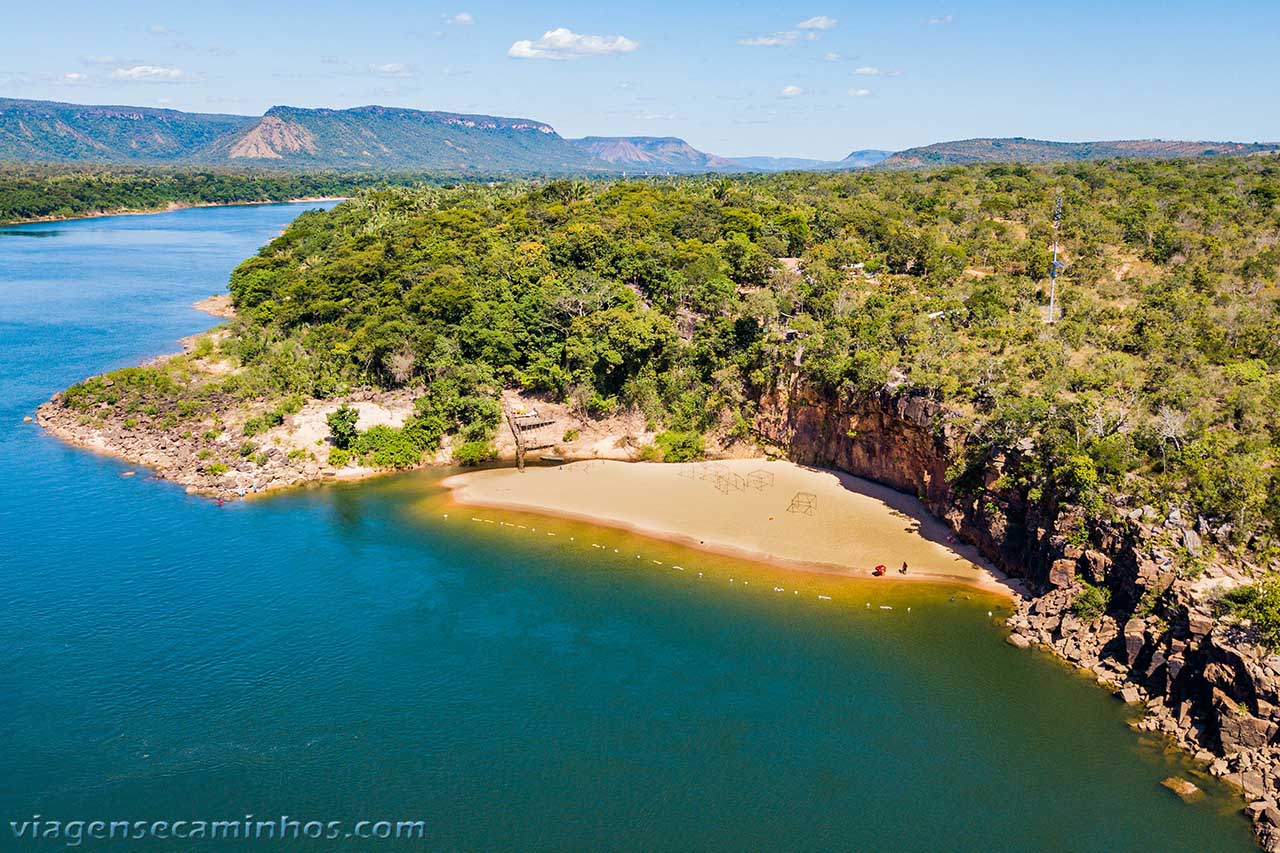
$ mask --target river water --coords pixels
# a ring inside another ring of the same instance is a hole
[[[312,204],[203,209],[0,229],[0,815],[0,849],[62,849],[67,835],[37,844],[15,835],[25,823],[59,821],[322,821],[337,840],[257,841],[259,849],[682,849],[1204,851],[1249,850],[1252,842],[1237,803],[1197,776],[1211,796],[1186,805],[1158,784],[1165,776],[1192,772],[1158,741],[1130,732],[1121,703],[1043,655],[1014,650],[987,614],[1001,603],[948,587],[883,585],[794,574],[562,521],[449,507],[430,472],[306,490],[220,508],[121,462],[64,446],[21,420],[52,393],[80,378],[176,348],[174,340],[211,324],[189,304],[224,287],[230,269]],[[82,840],[84,849],[252,850],[246,841],[156,839],[150,827],[138,841]],[[349,836],[359,821],[424,821],[424,839],[371,841]]]

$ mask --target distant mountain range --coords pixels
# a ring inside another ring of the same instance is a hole
[[[569,140],[569,142],[595,158],[627,171],[649,171],[686,173],[742,171],[742,167],[735,161],[697,150],[681,139],[674,137],[593,137]]]
[[[839,161],[830,161],[784,157],[737,157],[729,159],[749,171],[769,172],[792,171],[836,171],[866,168],[874,166],[890,156],[893,152],[882,150],[867,149],[855,151]]]
[[[597,173],[617,170],[560,137],[548,124],[527,119],[421,111],[373,106],[342,110],[273,107],[262,117],[225,116],[131,107],[78,105],[0,98],[0,160],[58,162],[151,163],[216,166],[244,166],[298,169],[411,170],[483,173]]]
[[[979,138],[937,143],[894,153],[879,164],[883,168],[906,169],[945,165],[961,165],[979,163],[1027,163],[1068,162],[1110,159],[1183,159],[1218,156],[1240,156],[1280,151],[1280,143],[1251,143],[1153,140],[1126,140],[1068,143],[1019,138]]]
[[[704,152],[675,137],[589,137],[567,140],[547,124],[535,120],[369,106],[338,110],[275,106],[260,117],[196,113],[128,106],[98,106],[0,98],[0,161],[158,164],[317,170],[323,169],[416,171],[486,175],[515,174],[679,174],[920,167],[987,162],[1035,163],[1116,158],[1179,158],[1254,154],[1280,150],[1280,144],[1148,140],[1068,143],[1021,139],[975,139],[941,143],[902,151],[858,150],[837,161],[779,157],[724,157]]]

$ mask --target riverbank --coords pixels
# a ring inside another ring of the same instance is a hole
[[[676,464],[581,461],[553,468],[495,469],[459,474],[444,480],[456,503],[541,513],[620,528],[706,550],[836,574],[868,578],[876,565],[887,565],[892,579],[962,583],[1011,596],[1022,591],[1020,586],[993,570],[973,549],[956,542],[948,529],[912,498],[847,474],[762,459],[728,459],[714,462]],[[898,570],[905,561],[909,569],[905,575]]]
[[[422,387],[387,390],[356,386],[337,398],[297,398],[287,412],[281,399],[247,398],[223,390],[223,382],[244,372],[237,362],[219,351],[227,329],[217,327],[179,340],[181,351],[148,358],[138,366],[162,373],[160,381],[180,384],[184,391],[182,403],[198,403],[198,414],[182,415],[182,405],[165,411],[129,400],[129,384],[140,381],[127,370],[85,379],[101,401],[87,410],[71,388],[38,407],[33,418],[47,433],[75,446],[148,468],[155,478],[176,482],[190,492],[225,502],[323,481],[364,479],[400,470],[365,465],[352,458],[337,466],[328,464],[331,445],[327,416],[344,404],[358,411],[357,428],[402,427],[413,412]],[[512,411],[539,412],[554,443],[547,451],[572,458],[635,461],[651,448],[655,437],[640,413],[623,412],[600,418],[586,418],[566,404],[536,399],[513,389],[503,393],[503,406]],[[233,319],[236,313],[229,294],[218,294],[193,303],[193,308],[220,319]],[[496,461],[515,463],[515,439],[504,425],[492,442]],[[423,459],[419,467],[453,465],[451,436],[445,435],[437,453]]]
[[[181,210],[200,208],[237,207],[298,203],[342,202],[348,200],[350,196],[311,196],[304,197],[247,201],[213,202],[169,202],[160,207],[146,208],[128,208],[88,211],[67,216],[50,216],[0,221],[0,227],[45,223],[51,223],[120,216],[136,216],[169,213]]]

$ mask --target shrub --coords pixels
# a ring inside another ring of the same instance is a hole
[[[340,448],[334,448],[330,449],[327,459],[329,465],[335,468],[340,468],[344,467],[350,463],[352,456],[350,451]]]
[[[577,428],[570,428],[565,431],[562,438],[562,441],[567,443],[576,441],[580,436],[580,430]]]
[[[205,468],[206,473],[212,476],[219,476],[226,473],[229,469],[228,465],[221,463],[212,463]]]
[[[348,448],[366,464],[376,467],[393,468],[410,468],[420,463],[423,452],[438,442],[439,434],[417,418],[410,418],[401,430],[381,424],[359,434]]]
[[[1229,613],[1243,620],[1249,620],[1253,631],[1258,640],[1274,651],[1280,651],[1280,576],[1270,575],[1256,583],[1231,589],[1222,595],[1218,602],[1220,612]]]
[[[278,412],[272,411],[246,420],[243,429],[244,435],[252,437],[268,431],[270,429],[283,423],[283,416]]]
[[[1082,590],[1076,597],[1072,604],[1072,610],[1075,615],[1087,621],[1093,621],[1105,614],[1111,600],[1111,592],[1108,588],[1095,586],[1085,583]]]
[[[469,441],[458,445],[453,450],[453,460],[462,466],[475,466],[491,461],[497,457],[497,451],[489,441]]]
[[[359,417],[358,410],[344,403],[336,410],[327,416],[327,422],[330,429],[330,435],[336,448],[344,450],[349,449],[358,434],[356,427]]]
[[[702,458],[705,454],[705,438],[699,433],[691,432],[665,431],[656,435],[655,442],[661,453],[663,461],[675,463],[691,461]]]

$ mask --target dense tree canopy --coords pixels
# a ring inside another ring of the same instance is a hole
[[[859,394],[890,386],[900,393],[925,393],[950,405],[969,426],[974,454],[1030,437],[1039,447],[1037,469],[1012,473],[1102,512],[1103,496],[1120,490],[1154,502],[1175,495],[1240,541],[1273,535],[1280,518],[1276,461],[1280,427],[1280,289],[1280,162],[1259,160],[969,167],[910,173],[797,174],[744,178],[383,190],[367,193],[331,212],[307,214],[232,276],[241,346],[266,352],[293,340],[307,355],[309,391],[322,394],[343,380],[395,385],[430,380],[434,353],[444,345],[493,371],[500,383],[544,391],[599,414],[618,406],[639,407],[656,424],[683,431],[742,430],[761,391],[792,365],[830,393]],[[1054,199],[1064,198],[1059,323],[1045,324]]]
[[[14,223],[32,220],[71,218],[99,213],[159,210],[171,205],[226,204],[275,201],[330,196],[345,196],[360,189],[388,185],[418,184],[428,179],[421,175],[324,172],[302,173],[216,169],[200,170],[147,167],[31,165],[0,165],[0,223]]]
[[[469,458],[483,459],[499,415],[493,397],[503,385],[543,392],[593,415],[633,408],[666,433],[671,455],[701,453],[701,435],[749,441],[756,403],[766,390],[797,373],[828,395],[916,394],[942,401],[968,439],[953,473],[959,489],[1000,449],[1023,447],[1001,478],[1033,501],[1069,501],[1098,516],[1113,512],[1119,496],[1191,514],[1232,547],[1272,553],[1280,523],[1280,161],[1262,157],[1233,160],[959,167],[923,172],[869,172],[603,182],[400,187],[367,191],[329,212],[308,212],[231,276],[238,316],[221,351],[247,368],[224,393],[331,397],[356,384],[423,389],[410,438],[385,436],[379,447],[396,460],[433,446],[442,432],[458,432]],[[1058,322],[1045,323],[1054,201],[1063,197]]]

